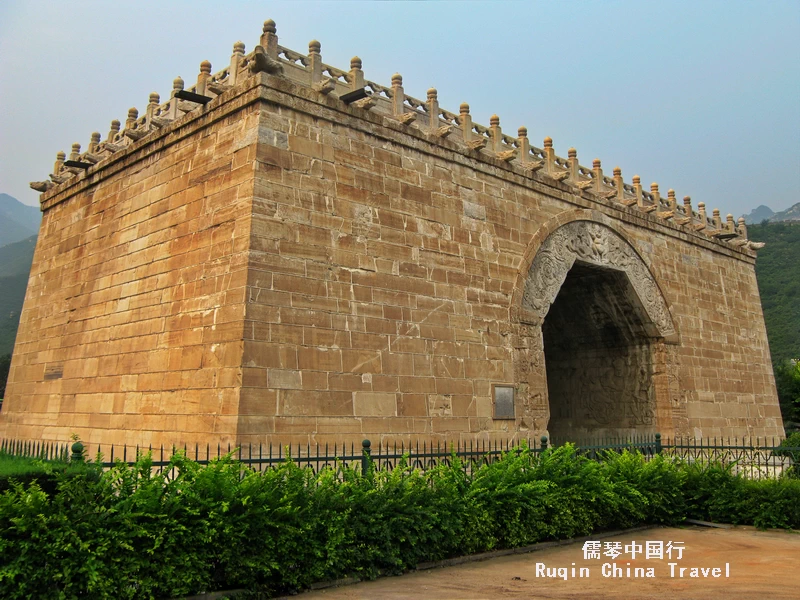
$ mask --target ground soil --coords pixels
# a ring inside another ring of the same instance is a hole
[[[764,599],[799,599],[800,595],[800,531],[758,531],[750,527],[723,529],[699,527],[646,529],[602,539],[602,543],[619,540],[624,545],[634,542],[643,546],[645,541],[684,542],[683,559],[648,559],[640,555],[633,561],[628,554],[620,556],[614,561],[607,557],[584,560],[582,542],[528,553],[409,573],[402,576],[309,592],[298,596],[303,600],[375,599],[459,599],[657,599],[687,598],[707,600]],[[615,563],[625,573],[627,567],[653,567],[654,578],[603,577],[602,570],[603,563]],[[537,576],[537,563],[543,563],[549,568],[567,567],[568,580]],[[691,567],[720,568],[721,577],[701,578],[689,578]],[[576,568],[589,567],[589,578],[570,577],[573,564]],[[669,562],[677,563],[674,578],[670,574]],[[678,576],[680,567],[686,568],[683,579]],[[729,566],[729,577],[725,577],[726,562]]]

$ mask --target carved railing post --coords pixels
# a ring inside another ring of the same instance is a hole
[[[467,144],[472,141],[472,121],[470,113],[470,108],[468,103],[465,102],[460,104],[459,111],[459,124],[461,125],[463,141]]]
[[[726,217],[726,230],[732,233],[736,233],[737,232],[735,223],[734,218],[732,214],[728,214]]]
[[[350,69],[348,76],[348,81],[349,81],[351,90],[357,90],[365,87],[365,80],[362,68],[363,64],[362,60],[358,56],[354,56],[351,60]]]
[[[152,92],[149,96],[149,100],[148,104],[146,108],[146,125],[145,129],[153,129],[153,118],[160,102],[160,96],[157,92]]]
[[[278,59],[278,39],[276,25],[273,19],[269,19],[264,22],[260,39],[260,44],[264,49],[268,57],[274,60]]]
[[[714,208],[712,212],[712,220],[716,229],[721,231],[723,227],[719,208]]]
[[[66,155],[64,151],[57,152],[57,157],[53,169],[53,173],[57,175],[61,172],[63,165],[66,159]]]
[[[479,150],[485,147],[487,143],[487,139],[482,136],[476,140],[472,132],[473,126],[469,104],[465,102],[460,105],[459,123],[462,130],[463,139],[467,146],[472,150]]]
[[[121,124],[119,120],[115,119],[111,121],[109,132],[107,136],[106,142],[113,143],[120,130]]]
[[[661,207],[661,200],[658,183],[654,182],[650,185],[651,194],[655,205],[659,210]]]
[[[97,153],[99,142],[100,144],[101,135],[99,132],[93,132],[90,138],[90,142],[87,148],[87,153],[92,154]]]
[[[676,193],[674,189],[668,189],[668,202],[670,209],[673,213],[673,217],[677,215],[677,202]]]
[[[322,82],[322,76],[323,72],[321,52],[321,43],[317,40],[310,40],[308,47],[309,66],[311,87],[313,87]]]
[[[636,205],[641,209],[645,207],[644,200],[642,192],[641,179],[639,175],[634,175],[632,179],[632,186],[634,191],[634,195],[636,200]]]
[[[553,149],[553,140],[550,136],[544,138],[543,143],[543,148],[545,172],[552,175],[556,171],[555,162],[555,153]]]
[[[707,219],[706,206],[704,202],[700,202],[698,205],[698,212],[700,220],[704,227],[707,225],[708,221]]]
[[[617,193],[616,194],[617,201],[622,203],[624,200],[624,181],[622,175],[621,168],[617,166],[613,170],[613,178]]]
[[[737,230],[740,236],[744,239],[748,239],[746,221],[744,217],[740,217],[738,220],[738,226]]]
[[[517,144],[518,154],[522,167],[532,173],[544,167],[544,161],[534,160],[530,160],[531,148],[528,137],[528,131],[526,127],[523,126],[518,128],[518,133]]]
[[[691,203],[691,196],[684,196],[683,201],[683,209],[684,217],[675,221],[682,225],[691,225],[693,218],[693,211]]]
[[[605,191],[603,183],[604,177],[600,159],[597,158],[593,160],[593,172],[594,176],[593,185],[593,191],[598,194],[602,193]]]
[[[439,128],[439,114],[440,108],[438,100],[438,91],[434,88],[429,88],[427,91],[427,108],[429,119],[429,126],[433,132]]]
[[[576,148],[572,147],[568,149],[568,170],[569,174],[568,176],[569,180],[573,185],[577,184],[580,180],[579,171],[580,166],[577,157],[577,152]]]
[[[489,133],[491,137],[492,145],[492,150],[499,159],[506,161],[512,160],[516,157],[517,153],[515,149],[504,150],[502,131],[500,124],[500,120],[498,115],[494,114],[490,119],[490,124]]]
[[[392,93],[391,99],[393,116],[406,125],[412,122],[416,119],[416,113],[405,113],[405,95],[402,76],[397,72],[391,77]]]
[[[171,93],[169,109],[168,110],[169,118],[174,120],[178,118],[179,114],[179,110],[178,106],[180,101],[176,96],[176,94],[184,89],[185,83],[183,79],[179,76],[173,80],[173,88]]]
[[[205,96],[207,91],[207,83],[210,77],[212,65],[209,60],[205,60],[200,63],[200,71],[198,75],[195,91],[197,94]]]
[[[238,40],[233,46],[233,51],[231,59],[228,77],[226,81],[229,86],[234,86],[238,81],[238,75],[245,53],[245,44]]]
[[[69,161],[80,161],[80,153],[81,145],[78,143],[73,143],[72,145],[71,152],[69,156]]]

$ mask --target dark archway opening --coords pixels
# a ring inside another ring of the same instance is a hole
[[[571,268],[543,323],[543,336],[550,414],[548,430],[554,443],[591,438],[628,436],[655,432],[655,406],[653,385],[652,334],[654,326],[641,304],[624,272],[577,262]]]

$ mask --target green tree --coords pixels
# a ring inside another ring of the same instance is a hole
[[[789,422],[794,423],[795,427],[800,423],[800,361],[786,361],[776,366],[775,371],[776,385],[781,406],[781,410],[788,429]]]

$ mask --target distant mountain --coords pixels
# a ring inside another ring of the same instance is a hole
[[[11,353],[13,349],[29,276],[25,273],[6,277],[0,277],[0,356]]]
[[[20,275],[27,275],[30,271],[37,238],[36,234],[21,241],[15,242],[4,246],[0,246],[0,278],[9,276]]]
[[[776,213],[766,205],[761,205],[746,215],[742,215],[748,224],[759,224],[766,220],[770,222],[775,222],[796,221],[800,220],[800,202],[787,209]]]
[[[0,247],[23,240],[37,234],[41,220],[41,213],[39,209],[22,203],[8,194],[0,193]]]
[[[800,201],[791,207],[783,211],[776,213],[768,219],[771,222],[800,221]]]
[[[755,224],[760,223],[765,220],[768,220],[775,214],[774,211],[765,205],[761,205],[754,209],[748,214],[743,216],[748,224]]]

